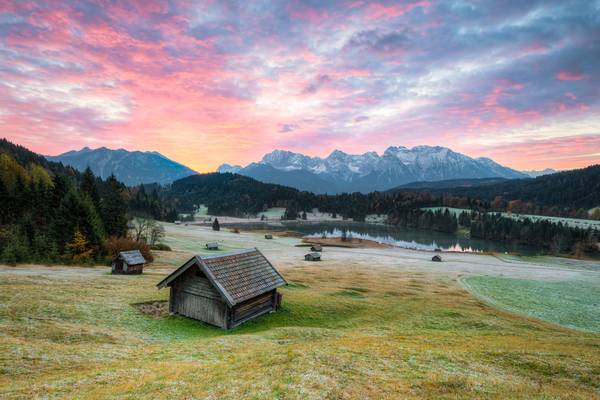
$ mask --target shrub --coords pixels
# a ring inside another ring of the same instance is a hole
[[[172,249],[167,245],[163,243],[158,243],[154,245],[152,245],[150,246],[151,250],[166,251],[172,251]]]
[[[106,250],[111,258],[116,257],[121,251],[134,250],[139,250],[142,254],[147,262],[152,262],[154,259],[149,245],[144,242],[134,240],[129,238],[123,237],[111,237],[105,241],[105,246]]]

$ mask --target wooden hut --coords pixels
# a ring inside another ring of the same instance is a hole
[[[281,303],[281,294],[277,292],[277,288],[286,284],[285,280],[259,250],[257,248],[209,256],[195,256],[159,283],[158,288],[170,287],[169,311],[227,329],[233,328],[251,319],[276,310]]]
[[[313,244],[311,247],[311,251],[314,252],[322,252],[322,246],[319,244]]]
[[[437,255],[436,255],[432,257],[432,261],[437,262],[441,262],[442,260],[441,256]]]
[[[131,250],[129,251],[122,251],[113,259],[112,264],[112,274],[142,274],[145,262],[144,258],[139,250]]]
[[[265,234],[265,239],[273,239],[273,236],[270,234]]]
[[[317,252],[313,252],[305,255],[305,261],[320,261],[321,259],[321,254]]]
[[[208,242],[210,243],[206,243],[206,248],[209,250],[218,250],[219,247],[217,242]]]

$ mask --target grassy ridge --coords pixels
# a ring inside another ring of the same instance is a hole
[[[147,317],[131,304],[167,298],[167,291],[157,291],[154,285],[163,275],[152,268],[142,276],[111,276],[103,268],[0,268],[0,398],[62,397],[67,398],[251,398],[255,399],[356,398],[551,398],[595,398],[600,387],[600,336],[567,330],[494,310],[466,293],[451,280],[417,272],[371,271],[352,265],[340,268],[302,264],[282,271],[293,284],[283,289],[284,301],[283,311],[261,317],[229,333],[183,317]]]

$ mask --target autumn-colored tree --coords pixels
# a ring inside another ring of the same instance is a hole
[[[93,250],[91,247],[89,242],[83,233],[77,228],[71,241],[67,243],[65,247],[70,255],[73,262],[78,263],[83,263],[87,262],[92,258],[93,254]]]
[[[122,251],[136,250],[136,249],[140,251],[147,262],[152,262],[154,259],[148,244],[142,241],[137,241],[130,238],[122,237],[111,237],[106,240],[104,246],[106,251],[111,258],[115,257]]]

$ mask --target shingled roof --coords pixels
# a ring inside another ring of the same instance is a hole
[[[143,256],[139,250],[131,250],[129,251],[123,251],[119,253],[118,257],[124,261],[129,265],[136,265],[145,263],[145,260]]]
[[[169,286],[184,272],[193,265],[197,265],[220,293],[230,306],[234,305],[287,284],[285,280],[259,250],[255,248],[216,255],[205,256],[197,255],[160,282],[157,286],[161,288]]]

